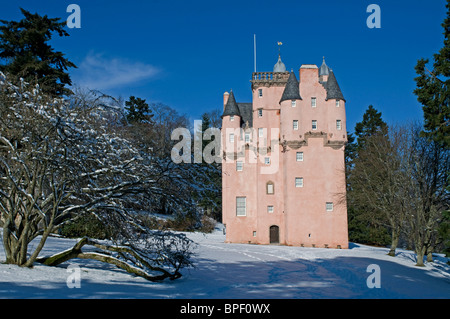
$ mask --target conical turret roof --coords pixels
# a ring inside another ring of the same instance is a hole
[[[345,101],[344,97],[341,91],[334,74],[332,70],[330,70],[330,71],[327,82],[326,83],[327,96],[326,100],[332,99],[343,100]]]
[[[319,69],[319,76],[325,75],[329,75],[330,71],[329,67],[326,65],[325,61],[325,57],[323,57],[323,62],[320,68]]]
[[[287,82],[281,98],[280,103],[286,100],[300,100],[302,99],[300,95],[299,88],[299,83],[293,71],[291,71]]]
[[[240,116],[240,114],[238,104],[237,104],[232,90],[231,90],[229,95],[227,103],[226,103],[222,117],[227,116],[236,115]]]

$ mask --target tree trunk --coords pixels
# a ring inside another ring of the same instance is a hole
[[[393,229],[392,231],[392,235],[391,244],[390,250],[387,255],[395,257],[395,251],[398,245],[399,237],[399,232]]]
[[[423,245],[422,247],[418,247],[416,248],[417,260],[416,266],[424,267],[425,266],[423,260],[424,260],[425,252],[426,249]]]

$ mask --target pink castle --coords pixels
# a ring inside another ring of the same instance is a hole
[[[346,184],[345,179],[344,151],[347,140],[345,100],[333,73],[324,60],[320,68],[311,64],[305,64],[300,67],[298,81],[294,71],[288,72],[280,57],[272,72],[253,72],[251,82],[253,103],[237,103],[232,91],[224,94],[224,111],[222,117],[222,144],[223,150],[222,171],[223,221],[226,232],[226,243],[280,244],[311,247],[348,248],[347,209],[345,199]]]

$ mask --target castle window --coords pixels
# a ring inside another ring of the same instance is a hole
[[[340,100],[336,100],[336,107],[340,107]]]
[[[333,211],[333,202],[327,202],[326,205],[326,211]]]
[[[260,99],[263,95],[263,90],[262,89],[258,89],[258,95]]]
[[[311,100],[311,107],[316,107],[317,106],[316,103],[316,97],[312,97]]]
[[[295,180],[295,187],[303,187],[303,178],[301,177],[296,177]]]
[[[253,237],[256,237],[256,231],[253,231]]]
[[[243,162],[241,161],[237,161],[236,164],[236,171],[242,171],[243,169]]]
[[[267,207],[267,212],[269,213],[273,213],[274,211],[274,206],[270,205],[268,206]]]
[[[303,152],[296,152],[296,161],[303,161]]]
[[[293,120],[293,130],[298,130],[298,120]]]
[[[245,142],[248,143],[250,142],[250,134],[251,133],[247,132],[245,134]]]
[[[230,143],[234,143],[234,133],[230,133],[229,137],[229,141]]]
[[[266,187],[266,193],[269,194],[274,194],[274,186],[273,182],[267,182]]]
[[[260,109],[258,109],[258,117],[262,117],[263,113],[263,111],[260,107]]]
[[[296,101],[294,100],[291,101],[291,106],[294,107],[296,107]]]
[[[258,128],[258,136],[260,137],[264,137],[264,133],[263,128]]]
[[[270,157],[265,157],[265,164],[268,165],[270,164]]]
[[[234,121],[234,115],[231,115],[230,117],[230,121]]]
[[[337,130],[341,130],[342,126],[341,125],[341,120],[336,120],[336,128]]]
[[[312,130],[317,130],[317,120],[312,120]]]
[[[236,216],[246,216],[246,197],[236,197]]]

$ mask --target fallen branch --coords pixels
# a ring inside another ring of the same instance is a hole
[[[185,262],[181,263],[176,260],[169,261],[175,265],[173,273],[161,267],[151,265],[154,261],[148,257],[144,257],[133,248],[129,246],[117,246],[104,244],[91,239],[85,236],[72,247],[72,248],[48,257],[39,257],[36,261],[42,264],[50,266],[56,266],[69,260],[75,258],[96,260],[114,265],[128,272],[154,282],[161,281],[167,278],[173,280],[181,277],[180,268],[185,266]],[[101,250],[101,252],[83,252],[82,248],[87,245],[92,246]],[[159,275],[151,275],[145,270],[162,273]],[[115,253],[115,256],[110,253]]]

